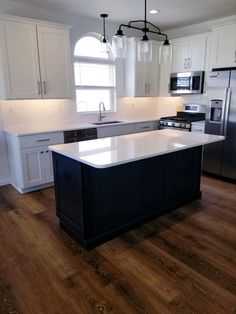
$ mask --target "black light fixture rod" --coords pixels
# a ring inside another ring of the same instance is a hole
[[[119,26],[119,30],[121,30],[121,27],[134,28],[132,26],[124,24],[120,24]]]
[[[123,24],[122,23],[119,27],[119,30],[121,30],[121,27],[125,27],[134,29],[139,30],[143,31],[142,30],[142,28],[129,25]]]
[[[161,29],[152,23],[148,21],[147,20],[147,0],[145,0],[144,9],[145,10],[144,15],[144,20],[133,20],[128,22],[130,23],[126,24],[120,24],[119,27],[117,34],[122,36],[124,35],[121,28],[123,27],[130,28],[142,31],[144,34],[145,41],[146,40],[148,40],[147,33],[151,33],[166,37],[165,38],[165,45],[169,45],[168,37],[167,34],[161,32]],[[144,27],[141,28],[141,27],[130,25],[134,23],[144,23]],[[151,30],[147,27],[148,25],[152,26],[155,30]]]
[[[150,33],[157,34],[161,36],[165,36],[166,38],[167,40],[168,38],[167,34],[161,33],[162,32],[153,31],[149,30]]]
[[[152,23],[147,21],[147,25],[148,24],[155,28],[156,29],[158,29],[159,33],[161,31],[159,27],[158,27]]]
[[[134,21],[130,21],[129,24],[130,25],[132,23],[137,23],[142,22],[143,24],[144,20],[132,20]]]
[[[144,26],[145,24],[144,31],[145,36],[146,38],[147,28],[147,5],[146,0],[145,1],[145,13]]]
[[[108,14],[102,14],[99,16],[103,18],[103,42],[106,43],[107,42],[106,38],[105,27],[105,18],[109,17],[108,16]]]

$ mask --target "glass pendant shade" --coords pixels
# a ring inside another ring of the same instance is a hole
[[[143,40],[143,39],[138,42],[138,61],[152,61],[152,42],[149,40]]]
[[[114,35],[112,39],[112,44],[114,57],[117,58],[122,58],[122,59],[127,57],[127,37],[123,35]]]
[[[160,64],[164,64],[171,63],[172,59],[172,47],[169,43],[168,45],[162,44],[164,45],[160,46],[159,57],[160,55],[159,62]]]
[[[107,54],[109,54],[110,50],[110,45],[108,41],[106,40],[107,41],[102,40],[101,43],[100,47],[101,47],[100,49],[102,53]]]

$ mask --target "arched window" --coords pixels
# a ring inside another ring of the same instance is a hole
[[[74,72],[75,78],[76,98],[77,112],[97,112],[99,108],[99,104],[101,101],[104,103],[106,111],[114,111],[115,107],[115,63],[113,59],[111,49],[107,52],[102,50],[101,35],[93,33],[90,33],[77,41],[74,50]]]

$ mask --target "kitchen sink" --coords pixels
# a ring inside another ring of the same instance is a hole
[[[97,125],[102,125],[111,124],[124,123],[121,121],[103,121],[99,122],[93,123],[90,124]]]

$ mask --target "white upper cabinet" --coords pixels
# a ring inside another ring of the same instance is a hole
[[[71,88],[72,84],[71,79],[71,71],[69,46],[68,33],[64,30],[47,27],[38,26],[37,28],[38,40],[39,54],[42,85],[42,96],[45,98],[67,98],[71,97]]]
[[[201,36],[194,36],[186,38],[177,39],[172,41],[173,47],[172,73],[173,72],[196,71],[201,71],[205,69],[206,50],[207,38],[206,34]]]
[[[37,44],[36,29],[34,25],[12,22],[4,22],[4,24],[0,24],[1,29],[0,34],[0,41],[2,60],[3,79],[6,98],[12,99],[39,98],[40,90],[40,77],[38,55]]]
[[[72,72],[71,59],[69,45],[69,33],[67,28],[60,26],[37,25],[32,22],[0,20],[0,50],[1,66],[0,71],[1,93],[1,97],[7,99],[18,99],[61,98],[68,98],[72,97]]]
[[[158,84],[159,72],[159,43],[152,41],[153,45],[152,46],[152,61],[148,62],[142,62],[138,61],[137,46],[139,39],[137,38],[128,38],[128,56],[126,60],[125,69],[125,88],[127,97],[147,97],[158,96],[158,90],[159,82]]]
[[[228,26],[215,28],[213,30],[212,49],[211,52],[212,68],[227,67],[235,67],[236,65],[236,25],[232,25]]]

